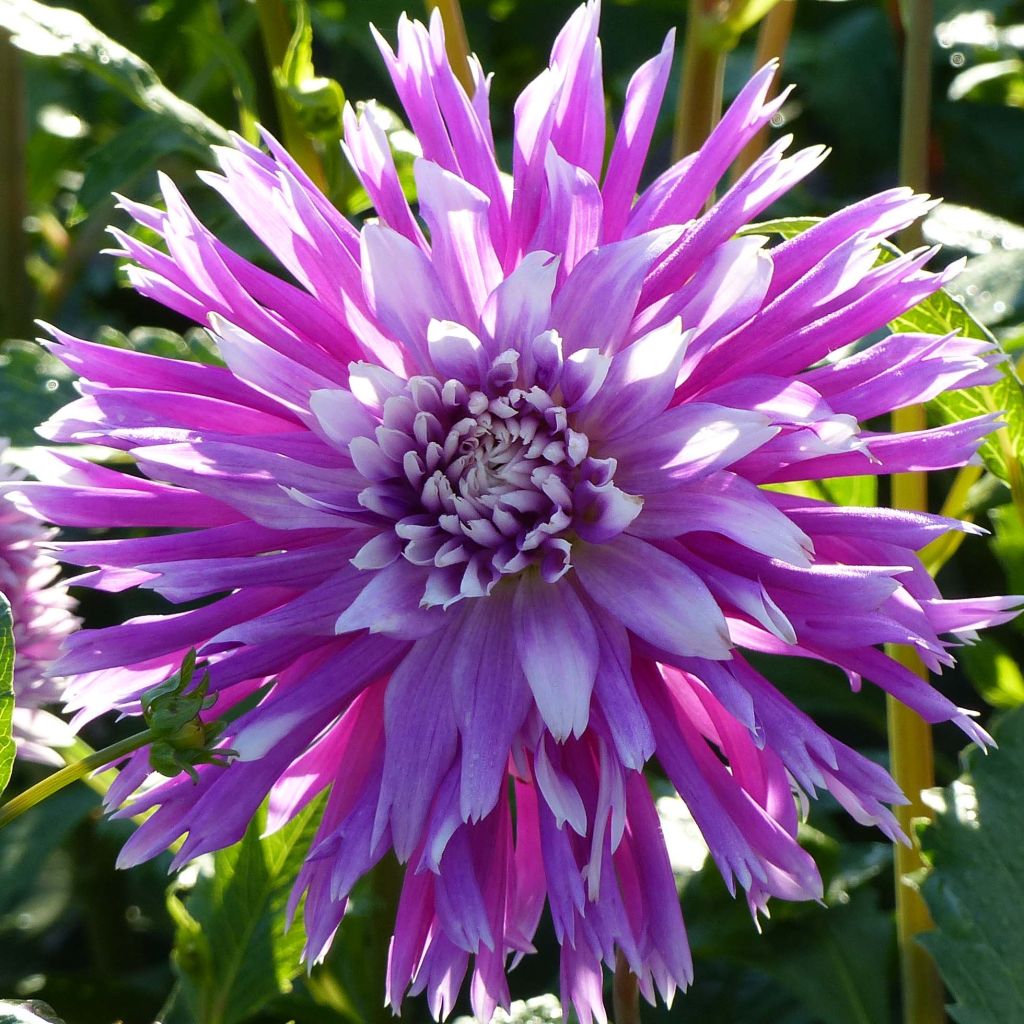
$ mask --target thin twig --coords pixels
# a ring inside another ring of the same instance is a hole
[[[763,67],[773,58],[778,59],[781,66],[788,45],[796,10],[796,0],[779,0],[764,17],[759,28],[753,66],[755,71]],[[733,166],[731,177],[734,182],[746,171],[765,150],[770,129],[766,124],[742,150]],[[781,75],[777,75],[769,87],[766,102],[778,93]]]
[[[293,31],[290,17],[282,0],[255,0],[264,52],[278,115],[287,150],[318,188],[326,194],[329,190],[322,160],[312,141],[303,129],[287,97],[278,86],[274,72],[283,65]]]
[[[72,762],[16,796],[0,807],[0,829],[40,802],[76,781],[80,780],[95,770],[109,765],[149,743],[155,735],[150,728],[142,732],[113,744],[80,760]]]
[[[0,31],[0,319],[0,342],[11,337],[31,337],[33,310],[25,261],[26,253],[23,223],[26,211],[25,153],[26,119],[21,57],[6,32]]]
[[[640,1024],[639,993],[638,980],[631,970],[623,953],[620,948],[616,953],[616,963],[613,981],[613,1024]]]
[[[428,10],[439,10],[445,32],[445,42],[448,59],[454,73],[465,89],[468,95],[472,96],[475,88],[469,61],[470,49],[467,34],[459,0],[425,0]]]
[[[709,37],[707,26],[712,14],[714,0],[689,0],[682,69],[673,135],[672,158],[677,160],[698,149],[704,142],[720,118],[722,102],[726,51]]]

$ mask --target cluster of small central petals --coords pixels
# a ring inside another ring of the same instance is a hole
[[[359,435],[349,443],[349,454],[356,468],[371,482],[357,496],[361,506],[393,522],[393,534],[377,535],[352,561],[359,568],[378,568],[380,553],[402,557],[426,572],[422,606],[449,606],[463,598],[486,596],[504,576],[518,574],[534,565],[547,583],[555,583],[570,570],[573,538],[615,535],[622,530],[608,522],[612,497],[627,501],[639,513],[641,500],[621,493],[614,484],[615,459],[592,457],[587,435],[573,428],[560,391],[521,383],[518,352],[509,350],[496,357],[478,388],[457,380],[423,375],[411,377],[403,391],[386,399],[372,436]]]

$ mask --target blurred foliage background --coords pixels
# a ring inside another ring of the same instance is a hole
[[[414,0],[309,0],[312,33],[298,40],[276,77],[265,55],[257,6],[249,0],[84,0],[69,5],[78,15],[22,0],[0,0],[0,26],[13,30],[16,45],[0,43],[0,435],[11,437],[30,466],[35,425],[73,394],[68,373],[32,341],[36,317],[85,338],[188,358],[210,358],[199,330],[127,289],[115,259],[102,254],[108,223],[130,228],[110,193],[152,201],[159,169],[172,177],[204,221],[249,258],[264,263],[262,251],[195,175],[233,130],[253,139],[257,122],[280,133],[279,102],[288,103],[305,136],[293,141],[316,153],[331,197],[357,219],[366,213],[364,199],[337,155],[341,97],[398,106],[367,28],[371,20],[391,39],[399,13],[424,14]],[[102,821],[96,793],[81,785],[34,809],[0,837],[0,997],[46,1000],[71,1024],[279,1021],[384,1021],[383,977],[398,871],[387,863],[362,885],[330,958],[307,976],[297,962],[298,928],[284,936],[279,912],[290,869],[308,835],[301,820],[266,843],[254,827],[240,846],[197,863],[168,885],[167,858],[122,873],[112,865],[131,824]],[[759,937],[743,904],[730,899],[667,787],[660,805],[674,856],[696,964],[696,984],[669,1011],[644,1009],[644,1020],[709,1020],[762,1024],[891,1024],[898,1016],[891,852],[880,836],[851,822],[829,798],[812,807],[804,838],[826,877],[826,906],[777,905]],[[944,244],[940,261],[969,256],[955,296],[1015,354],[1024,349],[1024,1],[938,0],[934,46],[932,192],[947,199],[925,222],[926,240]],[[901,35],[896,0],[796,0],[795,21],[785,52],[784,81],[798,86],[778,117],[774,133],[793,132],[799,145],[826,142],[834,151],[824,167],[770,215],[822,214],[897,182]],[[495,75],[491,93],[495,134],[508,167],[513,98],[538,71],[575,0],[463,0],[470,45]],[[1024,591],[1024,532],[1004,480],[989,471],[971,488],[964,511],[993,532],[991,538],[968,537],[942,571],[940,583],[950,596]],[[941,681],[946,693],[998,725],[1012,751],[1024,736],[1021,627],[1012,625],[993,632]],[[841,740],[885,759],[885,704],[872,688],[853,696],[841,678],[817,665],[765,665],[773,680]],[[617,117],[630,72],[657,50],[670,27],[686,28],[683,0],[605,0],[602,33],[610,113]],[[514,999],[557,991],[557,945],[546,925],[538,949],[512,976]],[[946,793],[936,865],[974,856],[956,828],[974,795],[961,783]],[[82,593],[83,614],[91,626],[146,612],[157,598]],[[949,786],[961,772],[959,733],[945,726],[937,731],[939,781]],[[751,70],[756,30],[743,34],[727,63],[726,96],[734,94]],[[674,104],[667,102],[647,170],[654,174],[668,163]],[[1012,947],[992,951],[993,937],[971,937],[1005,967],[1023,966],[1021,928]],[[964,898],[955,870],[930,884],[942,927],[941,900]],[[559,1019],[557,1005],[548,996],[516,1008],[521,1020]],[[97,722],[85,735],[95,747],[124,735],[124,726]],[[1012,799],[993,786],[999,819],[1024,825]],[[391,139],[406,167],[411,163],[408,136],[396,114]],[[932,481],[932,508],[941,508],[953,474]],[[34,767],[17,766],[12,793],[39,778]],[[970,1020],[1024,1020],[1018,1005]],[[412,999],[401,1019],[426,1020],[426,1008]],[[872,503],[875,495],[846,489],[841,499]]]

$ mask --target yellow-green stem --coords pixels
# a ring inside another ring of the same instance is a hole
[[[721,112],[726,52],[712,40],[707,28],[713,7],[709,0],[689,0],[686,33],[683,54],[683,62],[673,137],[672,158],[677,160],[698,149],[704,142],[718,121]]]
[[[759,28],[753,65],[754,69],[760,69],[773,58],[777,58],[781,63],[787,48],[795,16],[796,0],[779,0],[765,16]],[[731,178],[734,182],[750,167],[766,148],[769,130],[766,124],[754,137],[741,152],[732,169]],[[769,86],[768,99],[774,98],[779,88],[779,75]]]
[[[613,1024],[640,1024],[639,995],[638,979],[631,971],[622,950],[617,950],[613,986]]]
[[[895,809],[900,825],[912,841],[910,847],[896,843],[894,856],[898,947],[900,956],[904,1024],[941,1024],[945,1019],[943,988],[933,960],[916,939],[917,935],[933,927],[928,909],[919,892],[907,877],[924,867],[912,823],[913,819],[931,816],[920,794],[934,785],[934,761],[931,728],[918,714],[888,696],[887,706],[891,774],[911,802]],[[897,508],[927,512],[927,481],[925,473],[905,473],[892,476],[892,505]],[[917,431],[927,426],[922,406],[894,411],[892,428],[897,431]],[[890,654],[920,676],[927,677],[927,671],[916,654],[907,646],[893,646]]]
[[[153,737],[153,730],[147,729],[140,733],[118,742],[67,765],[9,801],[0,808],[0,829],[37,804],[74,782],[84,778],[97,769],[104,767],[149,743]]]
[[[470,50],[467,34],[459,0],[425,0],[428,11],[439,10],[445,32],[445,43],[448,60],[454,73],[465,89],[468,95],[472,96],[475,88],[469,61]]]
[[[96,755],[96,751],[80,737],[76,737],[70,745],[57,751],[64,760],[66,765],[70,766]],[[110,787],[118,775],[118,770],[113,767],[105,771],[87,775],[82,779],[86,785],[100,796],[105,796]]]
[[[287,150],[318,188],[326,194],[328,190],[328,184],[322,160],[312,141],[304,131],[287,97],[277,85],[274,72],[282,66],[293,31],[291,20],[283,0],[255,0],[263,47],[274,95],[276,107]]]
[[[934,962],[915,937],[933,927],[929,911],[918,890],[907,879],[923,865],[911,820],[930,816],[920,794],[934,785],[934,758],[931,728],[914,712],[891,699],[887,698],[890,762],[893,776],[911,802],[897,809],[897,817],[913,843],[908,847],[895,845],[895,871],[897,934],[900,957],[904,1024],[941,1024],[945,1021],[944,990]],[[932,0],[903,0],[902,11],[904,21],[903,86],[899,164],[901,182],[920,192],[928,191],[933,20]],[[892,476],[892,506],[927,512],[927,481],[924,473],[905,473]],[[907,432],[924,429],[927,424],[924,408],[917,406],[893,412],[893,431]],[[927,673],[916,654],[905,646],[891,653],[923,678]],[[923,237],[919,224],[905,230],[900,240],[906,250],[920,245]]]

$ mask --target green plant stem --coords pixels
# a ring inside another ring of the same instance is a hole
[[[907,878],[924,866],[911,820],[931,816],[920,795],[934,785],[934,754],[931,728],[918,714],[887,696],[890,764],[893,777],[911,802],[896,809],[899,822],[912,841],[911,847],[896,844],[894,857],[898,948],[900,956],[904,1024],[940,1024],[945,1021],[944,990],[934,962],[915,936],[934,927],[929,912],[919,892]],[[899,161],[900,180],[920,193],[928,190],[933,13],[932,0],[904,0],[903,88]],[[927,477],[922,473],[906,473],[892,476],[892,501],[893,507],[927,512]],[[915,406],[892,413],[893,431],[905,432],[921,430],[928,426],[923,406]],[[903,645],[890,653],[922,678],[928,675],[917,654]],[[904,250],[920,245],[924,235],[917,223],[900,236]]]
[[[713,0],[689,0],[686,35],[683,53],[683,62],[673,136],[672,157],[677,161],[701,146],[717,123],[721,112],[726,52],[712,41],[706,29],[712,16]]]
[[[463,86],[469,96],[473,96],[475,85],[471,74],[469,60],[470,50],[467,34],[459,0],[425,0],[428,11],[439,10],[444,28],[446,51],[449,62],[455,75]]]
[[[275,103],[286,147],[291,155],[319,189],[327,195],[328,183],[322,160],[312,141],[304,131],[287,97],[278,86],[274,72],[283,64],[293,30],[290,17],[283,0],[255,0],[263,47],[275,99]]]
[[[61,748],[57,751],[69,767],[88,758],[96,756],[97,752],[87,743],[78,736],[69,746]],[[84,783],[101,797],[105,796],[118,774],[117,769],[111,768],[105,771],[87,774],[83,779]]]
[[[147,729],[140,733],[120,741],[70,764],[49,776],[0,807],[0,829],[37,804],[74,782],[82,779],[98,768],[102,768],[149,743],[154,737],[153,730]]]
[[[765,16],[759,28],[753,64],[755,70],[762,68],[773,58],[778,59],[781,64],[788,46],[796,11],[796,0],[780,0]],[[756,160],[765,151],[769,133],[769,126],[763,126],[741,152],[732,169],[731,180],[736,181]],[[779,86],[779,75],[770,85],[766,101],[777,95]]]
[[[617,950],[613,986],[613,1024],[640,1024],[639,996],[638,979],[631,971],[622,950]]]
[[[934,786],[934,757],[931,727],[916,713],[888,695],[886,702],[889,738],[890,769],[894,779],[909,799],[910,803],[896,808],[896,815],[903,830],[911,839],[910,847],[896,842],[894,853],[897,935],[900,958],[904,1024],[941,1024],[945,1019],[943,988],[933,960],[916,939],[917,935],[934,927],[929,912],[918,890],[908,878],[924,866],[912,823],[914,819],[932,816],[922,799],[922,792]],[[892,481],[892,503],[895,508],[927,512],[927,481],[924,473],[893,474]],[[897,431],[917,431],[927,426],[923,407],[915,406],[893,412],[893,428]],[[888,650],[894,658],[923,678],[927,678],[927,671],[914,651],[907,646],[893,645]]]
[[[0,198],[0,333],[0,341],[13,337],[31,337],[33,311],[31,307],[32,294],[28,286],[24,229],[23,223],[26,212],[25,152],[26,124],[24,87],[20,53],[11,42],[6,32],[0,32]]]

